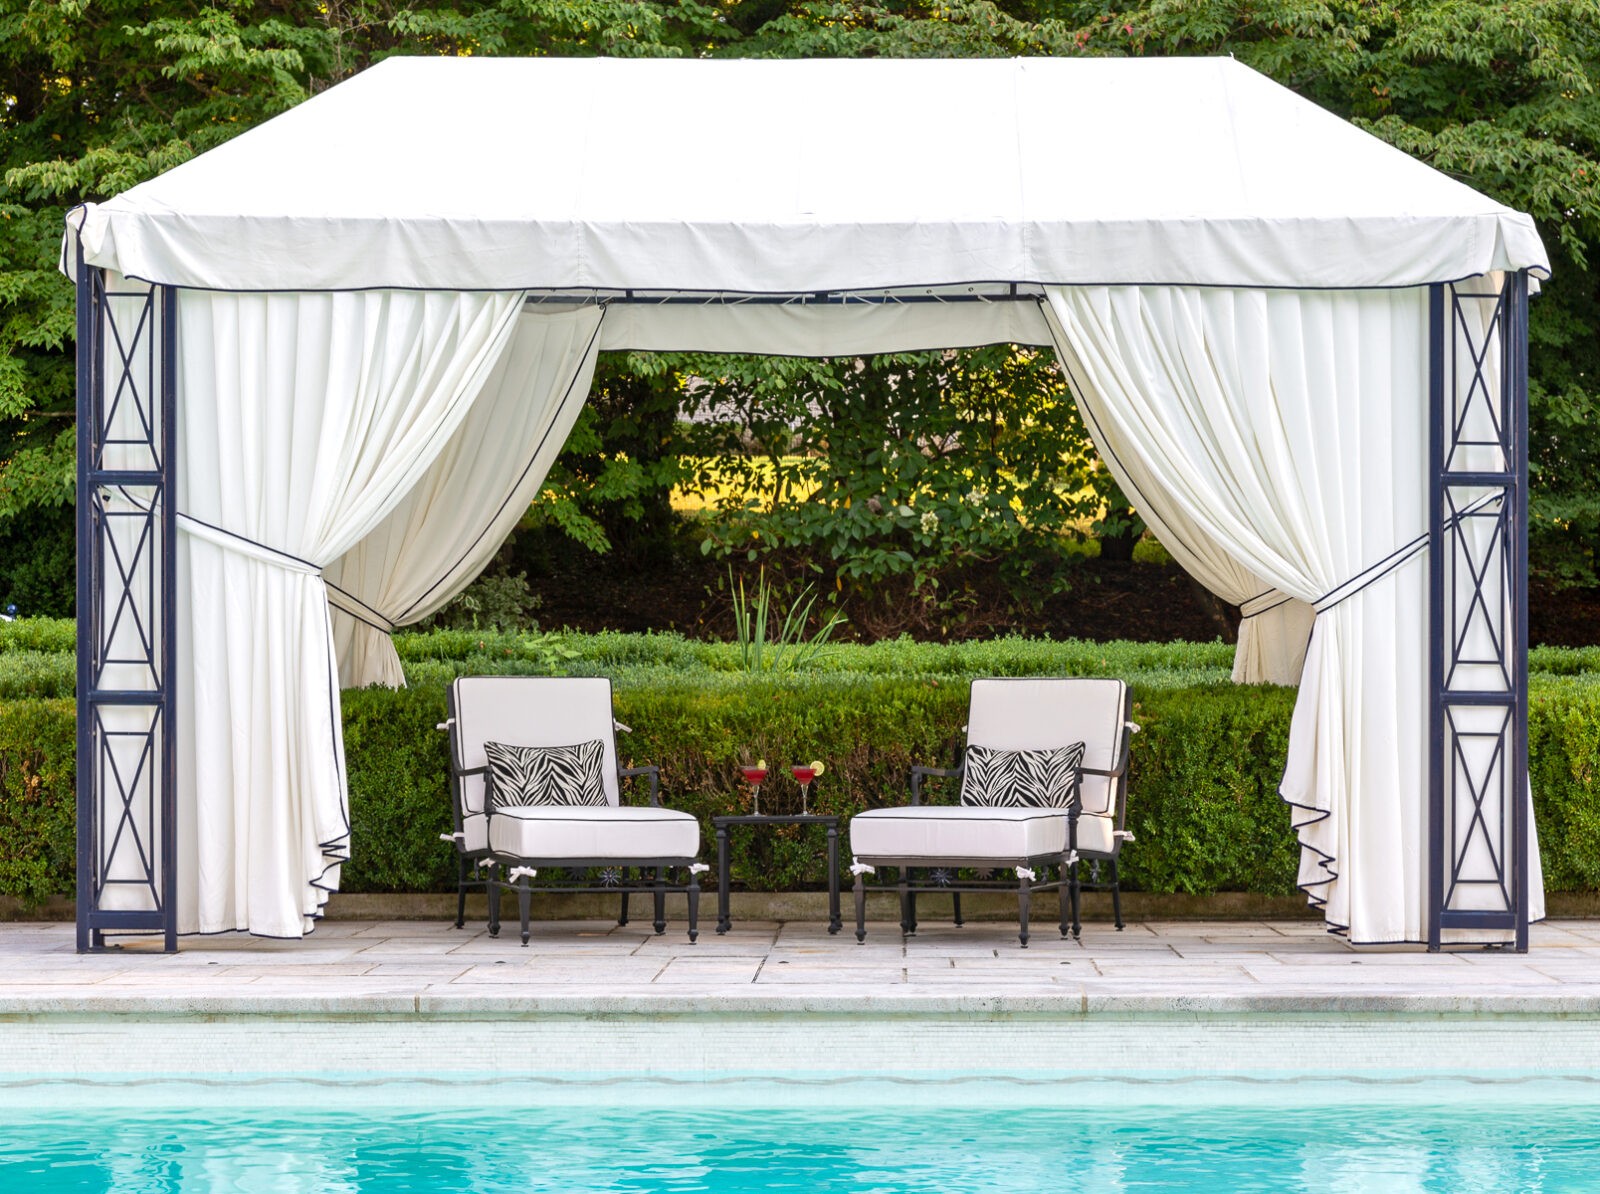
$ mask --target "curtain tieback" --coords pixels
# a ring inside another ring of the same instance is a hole
[[[328,590],[328,599],[331,606],[376,630],[386,634],[391,634],[398,628],[396,624],[380,612],[334,583],[324,580]]]
[[[321,566],[302,558],[184,513],[179,512],[176,517],[179,528],[192,536],[267,564],[271,564],[291,571],[320,577],[323,570]]]
[[[1295,599],[1274,588],[1265,591],[1240,603],[1241,620],[1247,620],[1262,615],[1290,602]]]
[[[323,577],[323,568],[313,562],[180,512],[177,519],[180,529],[193,536],[264,563],[306,575]],[[392,633],[397,626],[381,613],[345,590],[324,579],[330,605],[383,633]]]
[[[1420,556],[1429,546],[1430,534],[1426,531],[1396,549],[1387,556],[1333,588],[1311,603],[1319,616],[1354,596],[1406,563]],[[1495,492],[1486,495],[1467,505],[1445,520],[1444,530],[1448,531],[1456,527],[1466,518],[1475,514],[1503,498],[1503,493]]]

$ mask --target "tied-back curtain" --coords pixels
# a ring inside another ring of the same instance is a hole
[[[406,497],[378,526],[325,571],[335,612],[333,623],[342,687],[402,686],[405,678],[388,629],[425,619],[460,592],[488,564],[542,485],[585,403],[599,347],[603,310],[591,306],[550,312],[531,307],[517,317],[511,339],[458,431]]]
[[[178,300],[179,553],[178,720],[179,928],[183,932],[238,930],[283,937],[300,937],[337,884],[339,864],[348,856],[349,825],[337,679],[323,568],[371,532],[408,493],[461,423],[508,341],[523,294],[393,292],[246,294],[183,291]]]
[[[1247,568],[1200,523],[1189,517],[1159,468],[1142,451],[1130,431],[1121,421],[1100,418],[1098,406],[1073,379],[1072,389],[1082,420],[1095,442],[1103,462],[1159,540],[1181,567],[1212,593],[1241,608],[1241,621],[1232,677],[1235,683],[1298,684],[1315,614],[1309,604],[1281,592]],[[1068,359],[1059,316],[1046,305],[1046,319],[1064,363]]]
[[[1149,286],[1048,289],[1058,346],[1072,385],[1092,415],[1091,430],[1161,483],[1175,508],[1254,576],[1318,610],[1297,699],[1282,790],[1303,848],[1299,882],[1329,920],[1359,942],[1421,941],[1426,935],[1427,571],[1415,561],[1385,571],[1381,563],[1427,528],[1427,289],[1309,292]],[[1543,915],[1536,849],[1531,853],[1533,916]]]

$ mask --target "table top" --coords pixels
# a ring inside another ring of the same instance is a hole
[[[807,814],[746,814],[717,816],[711,818],[713,826],[765,824],[805,824],[809,823],[838,825],[841,819],[839,815]]]

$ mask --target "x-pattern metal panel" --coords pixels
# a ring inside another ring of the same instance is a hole
[[[1490,943],[1509,933],[1519,951],[1528,948],[1526,632],[1527,440],[1526,391],[1527,280],[1515,273],[1497,289],[1483,279],[1431,288],[1430,383],[1433,416],[1430,569],[1431,625],[1430,844],[1430,948],[1471,935]]]
[[[175,387],[175,291],[111,279],[79,258],[78,281],[78,822],[77,829],[78,949],[101,948],[108,933],[160,931],[168,949],[176,949],[173,703],[175,513],[172,507]]]

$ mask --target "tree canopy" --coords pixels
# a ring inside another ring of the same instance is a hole
[[[1600,0],[1144,0],[1120,5],[1081,0],[954,0],[950,3],[832,0],[220,0],[204,8],[164,0],[0,0],[0,558],[36,536],[37,519],[73,500],[73,292],[55,265],[64,214],[76,202],[106,198],[212,147],[389,55],[400,54],[488,55],[935,56],[1231,54],[1307,97],[1504,203],[1533,214],[1554,258],[1554,276],[1532,308],[1532,382],[1534,566],[1569,583],[1596,585],[1600,537],[1600,154]],[[647,377],[628,382],[613,370],[614,391],[668,392]],[[1115,121],[1111,110],[1084,118]]]

